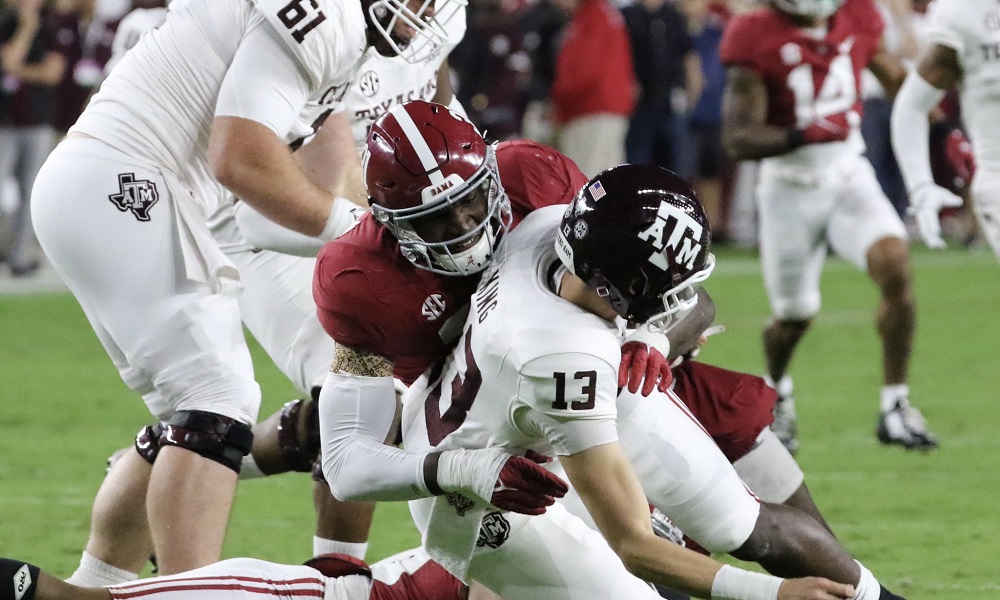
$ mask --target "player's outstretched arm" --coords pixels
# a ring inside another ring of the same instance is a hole
[[[726,565],[655,536],[652,530],[648,506],[637,478],[625,455],[616,442],[593,447],[573,455],[559,457],[563,466],[602,533],[628,569],[638,577],[697,597],[716,600],[827,600],[851,598],[854,594],[853,587],[820,578],[810,578],[787,580]]]
[[[947,90],[954,86],[961,74],[954,50],[940,45],[933,45],[921,59],[917,68],[907,76],[895,99],[891,119],[891,140],[909,196],[910,205],[909,212],[915,217],[921,236],[929,247],[942,248],[946,245],[940,234],[939,211],[945,207],[962,205],[962,199],[950,191],[934,183],[931,169],[929,151],[929,129],[928,114],[940,101]]]
[[[392,362],[382,356],[338,345],[334,361],[319,398],[319,412],[323,473],[335,498],[344,501],[400,501],[456,492],[503,509],[526,514],[540,514],[568,491],[566,484],[534,461],[494,448],[423,453],[410,452],[384,444],[391,433],[397,406],[392,373]]]

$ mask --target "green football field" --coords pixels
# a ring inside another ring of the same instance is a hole
[[[911,400],[924,411],[942,449],[927,455],[878,446],[874,436],[880,378],[879,349],[873,326],[876,292],[867,279],[840,260],[829,261],[823,279],[824,309],[800,347],[792,371],[796,384],[802,448],[798,456],[815,499],[840,538],[886,585],[909,598],[944,600],[1000,598],[1000,452],[1000,267],[989,252],[952,249],[938,254],[916,247],[913,258],[918,304],[918,329],[911,375]],[[126,444],[149,417],[144,405],[122,384],[74,300],[67,293],[0,297],[0,555],[29,559],[63,577],[72,573],[86,539],[90,506],[104,472],[106,456]],[[253,556],[283,562],[300,562],[310,555],[312,530],[311,479],[300,473],[241,483],[224,555]],[[700,357],[707,362],[760,374],[760,329],[769,315],[756,259],[751,253],[721,249],[718,269],[706,285],[718,304],[718,320],[728,332],[713,338]],[[404,505],[381,505],[372,534],[369,559],[377,559],[419,543]],[[295,395],[292,389],[256,345],[254,351],[265,399],[260,415],[266,415]]]

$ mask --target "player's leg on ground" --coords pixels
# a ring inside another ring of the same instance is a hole
[[[134,579],[152,552],[152,546],[146,514],[146,495],[152,466],[132,448],[127,448],[111,466],[95,498],[91,516],[91,526],[85,552],[77,569],[67,581],[82,586],[97,586],[118,583]]]

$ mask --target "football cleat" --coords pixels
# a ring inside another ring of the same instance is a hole
[[[793,393],[793,386],[791,378],[786,375],[775,385],[769,376],[765,376],[765,381],[776,390],[778,397],[773,410],[774,419],[770,428],[786,448],[792,456],[797,453],[800,444],[797,438],[797,418]]]
[[[939,444],[935,436],[927,431],[925,419],[919,410],[909,404],[908,398],[904,397],[897,400],[893,408],[880,414],[876,431],[877,438],[882,444],[891,445],[900,445],[909,450],[929,450],[937,448]]]

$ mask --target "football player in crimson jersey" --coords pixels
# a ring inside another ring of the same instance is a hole
[[[996,100],[996,85],[1000,72],[997,48],[1000,43],[1000,13],[995,4],[986,0],[950,0],[931,3],[928,9],[924,37],[930,45],[920,58],[916,68],[909,74],[894,103],[892,118],[892,141],[910,196],[911,211],[916,217],[921,233],[928,245],[945,245],[940,236],[939,210],[944,207],[961,205],[962,199],[946,188],[936,184],[933,178],[928,143],[928,114],[951,88],[958,88],[963,119],[972,143],[972,153],[975,158],[975,170],[970,189],[974,210],[980,229],[995,254],[1000,258],[1000,139],[995,132],[1000,113]],[[951,138],[947,143],[960,155],[962,147]]]
[[[296,596],[324,600],[467,600],[470,590],[436,563],[420,548],[397,554],[369,566],[359,559],[344,554],[326,554],[315,557],[302,565],[289,565],[248,558],[234,558],[182,573],[101,587],[78,585],[62,581],[33,565],[0,557],[0,600],[124,600],[140,598],[147,600],[280,600]]]
[[[859,91],[861,70],[869,67],[886,89],[895,92],[905,73],[900,63],[881,48],[882,20],[872,0],[772,0],[767,7],[737,16],[726,25],[719,56],[727,68],[727,83],[723,106],[723,137],[726,148],[736,159],[762,159],[757,193],[760,209],[760,248],[765,285],[774,315],[763,336],[768,377],[779,393],[774,427],[792,451],[797,447],[791,380],[786,373],[794,351],[820,307],[819,281],[828,246],[871,277],[881,294],[875,325],[882,344],[882,387],[877,432],[879,442],[924,450],[938,446],[917,409],[909,404],[907,379],[915,326],[915,309],[905,227],[876,181],[872,167],[862,155],[864,148],[858,127],[861,102]]]

